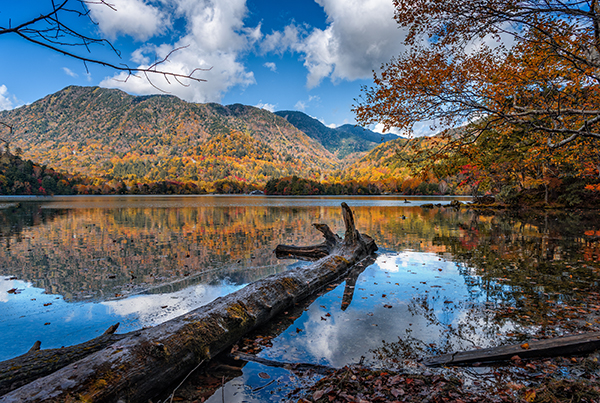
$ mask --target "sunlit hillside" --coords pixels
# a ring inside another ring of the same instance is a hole
[[[294,127],[282,118],[262,109],[241,105],[198,104],[185,102],[176,97],[163,95],[135,97],[121,91],[94,87],[76,87],[72,86],[33,103],[10,111],[0,112],[0,119],[14,128],[11,145],[22,149],[24,158],[70,172],[134,181],[148,181],[171,180],[206,182],[226,179],[261,183],[270,178],[294,174],[318,179],[322,173],[335,168],[339,161],[319,143]]]

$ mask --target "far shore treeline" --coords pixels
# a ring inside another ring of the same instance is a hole
[[[123,180],[100,178],[91,178],[81,175],[66,174],[6,152],[0,158],[0,195],[35,195],[39,196],[60,195],[92,195],[137,194],[144,195],[175,194],[184,195],[216,193],[217,194],[247,194],[258,191],[268,195],[378,195],[391,192],[389,188],[384,188],[378,183],[351,181],[332,183],[323,183],[308,179],[292,176],[269,180],[266,184],[255,184],[232,180],[220,180],[200,185],[196,183],[168,180],[144,183],[127,183]],[[395,193],[410,194],[442,194],[437,184],[421,182],[414,188],[396,189]]]
[[[292,176],[271,179],[262,184],[256,184],[232,180],[219,180],[209,183],[182,182],[170,180],[142,183],[106,178],[93,178],[65,173],[40,165],[5,151],[0,157],[0,195],[34,195],[38,196],[63,195],[165,195],[240,194],[263,193],[267,195],[375,195],[388,194],[411,195],[472,195],[472,186],[468,185],[468,175],[458,175],[445,181],[440,181],[433,178],[429,181],[417,180],[410,178],[404,180],[371,182],[351,180],[343,182],[330,183]],[[600,193],[590,186],[593,181],[583,181],[574,178],[563,183],[561,189],[553,188],[551,200],[553,206],[568,207],[597,208],[600,204]],[[495,195],[501,205],[508,206],[530,205],[543,207],[542,201],[546,194],[546,190],[542,185],[517,194]]]

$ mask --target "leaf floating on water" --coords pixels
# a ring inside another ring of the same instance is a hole
[[[270,377],[270,375],[264,372],[260,372],[258,375],[260,378],[265,379],[269,379]]]
[[[22,291],[16,288],[13,288],[7,291],[10,294],[18,294]]]
[[[296,333],[299,333],[303,331],[303,329],[297,328],[296,329]]]
[[[44,303],[43,306],[48,306],[52,305],[52,303]]]
[[[331,317],[331,314],[330,313],[326,313],[325,317]]]
[[[46,322],[46,323],[43,324],[45,325],[50,325],[51,323],[50,322]]]
[[[405,394],[404,390],[395,388],[392,388],[390,391],[391,394],[395,397],[401,396]]]
[[[390,305],[386,304],[385,306],[384,304],[384,308],[390,309],[394,306]]]
[[[524,399],[528,402],[533,402],[536,398],[536,394],[535,390],[529,390],[525,392]]]
[[[323,321],[326,321],[327,319],[323,317],[321,317],[322,322]]]

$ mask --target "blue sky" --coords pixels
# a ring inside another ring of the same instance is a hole
[[[271,110],[300,110],[331,126],[355,122],[351,108],[355,98],[359,98],[361,86],[372,84],[372,72],[401,51],[403,35],[394,20],[392,0],[304,0],[286,1],[264,0],[105,0],[114,7],[89,3],[93,25],[88,19],[65,16],[63,21],[91,36],[108,38],[122,53],[120,60],[106,48],[92,46],[90,55],[83,48],[73,50],[77,53],[131,66],[144,66],[178,47],[187,46],[171,55],[165,68],[177,72],[187,72],[198,67],[212,69],[195,74],[208,81],[184,86],[175,83],[168,85],[160,76],[153,80],[159,88],[188,101],[196,102],[241,103]],[[32,102],[69,85],[98,85],[111,88],[119,88],[131,94],[151,94],[160,92],[144,79],[120,75],[110,68],[88,65],[89,75],[83,63],[27,42],[15,35],[0,35],[0,48],[4,59],[0,66],[0,109],[9,109]],[[14,26],[49,9],[52,0],[3,1],[0,7],[0,27]]]

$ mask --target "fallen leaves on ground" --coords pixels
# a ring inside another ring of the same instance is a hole
[[[471,388],[465,385],[462,380],[450,375],[427,375],[404,374],[387,371],[376,371],[359,367],[345,367],[322,379],[307,391],[302,392],[303,397],[296,397],[298,403],[309,403],[386,402],[471,403],[495,402],[520,403],[543,403],[600,402],[600,386],[597,379],[559,379],[548,377],[537,383],[532,383],[527,387],[519,383],[498,384],[495,388]]]
[[[322,379],[313,386],[298,402],[337,403],[358,402],[422,402],[427,401],[433,403],[451,402],[462,403],[492,401],[489,396],[464,394],[462,390],[463,382],[456,378],[447,378],[440,376],[429,376],[401,374],[384,371],[374,371],[364,368],[346,367]]]

